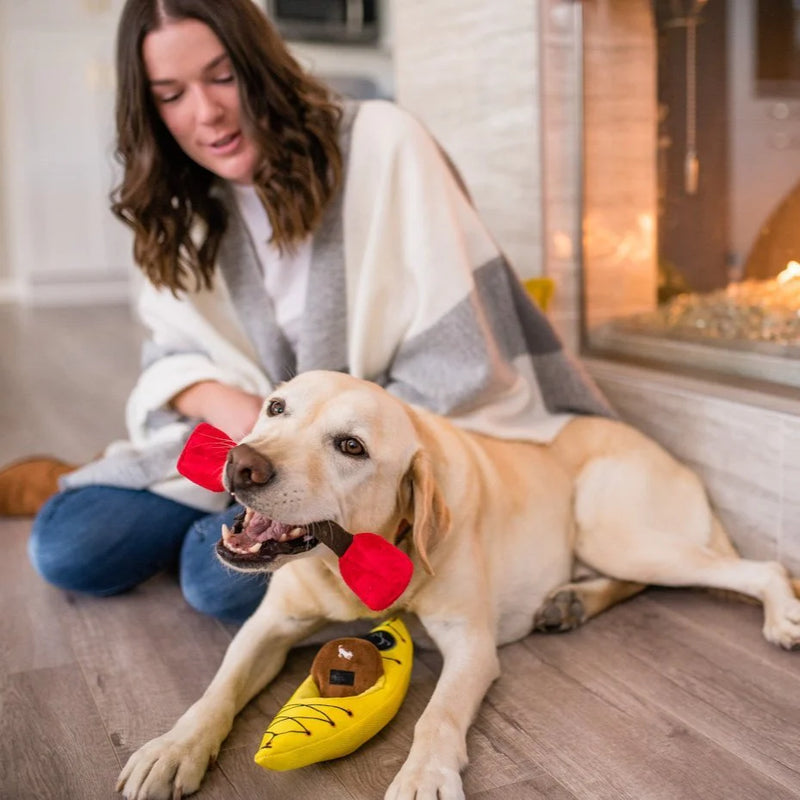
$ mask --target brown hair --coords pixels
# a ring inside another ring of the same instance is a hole
[[[295,61],[273,27],[251,0],[127,0],[118,25],[117,45],[116,156],[125,169],[122,180],[112,193],[112,211],[134,230],[134,258],[154,286],[188,290],[187,278],[194,277],[194,289],[211,288],[216,255],[228,221],[224,205],[209,192],[216,176],[190,159],[180,148],[163,123],[152,98],[142,56],[144,36],[171,20],[196,19],[208,25],[225,47],[236,75],[243,121],[261,156],[254,173],[255,189],[265,209],[273,231],[272,241],[280,248],[291,247],[313,231],[320,222],[325,206],[341,185],[342,163],[337,134],[341,111],[330,90],[307,74]],[[200,242],[190,235],[199,222]]]

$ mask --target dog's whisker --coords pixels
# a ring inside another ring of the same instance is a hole
[[[215,441],[205,445],[205,448],[210,451],[221,452],[227,452],[231,449],[231,445],[224,443]]]

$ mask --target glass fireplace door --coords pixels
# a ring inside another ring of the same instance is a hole
[[[656,178],[656,294],[650,309],[591,320],[587,332],[589,349],[684,365],[800,388],[800,0],[651,0],[657,120],[652,132]]]

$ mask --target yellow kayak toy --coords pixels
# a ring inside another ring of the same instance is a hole
[[[308,676],[267,727],[254,761],[263,768],[281,771],[294,769],[349,754],[379,732],[396,714],[407,692],[413,663],[413,643],[406,627],[400,619],[392,618],[375,627],[363,637],[338,639],[327,643],[319,652]]]

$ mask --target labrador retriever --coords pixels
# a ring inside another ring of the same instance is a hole
[[[335,555],[313,537],[313,523],[331,519],[352,532],[373,531],[408,551],[416,565],[413,580],[390,613],[404,610],[415,614],[444,656],[436,688],[416,726],[409,756],[386,792],[387,800],[453,800],[464,797],[460,773],[468,761],[464,737],[491,683],[499,676],[497,647],[526,636],[536,627],[568,629],[648,585],[714,587],[752,596],[764,605],[764,637],[786,649],[800,644],[800,604],[782,565],[740,559],[715,515],[698,478],[648,438],[621,422],[595,417],[575,417],[548,446],[487,438],[455,427],[444,418],[407,405],[376,385],[341,373],[307,372],[280,386],[266,401],[254,430],[229,454],[223,481],[248,512],[218,543],[218,555],[234,569],[275,571],[263,602],[234,638],[211,685],[167,733],[134,752],[120,775],[119,788],[129,800],[179,797],[196,791],[240,709],[278,673],[290,648],[329,621],[375,617],[340,580]],[[593,579],[575,581],[577,570],[592,571]]]

